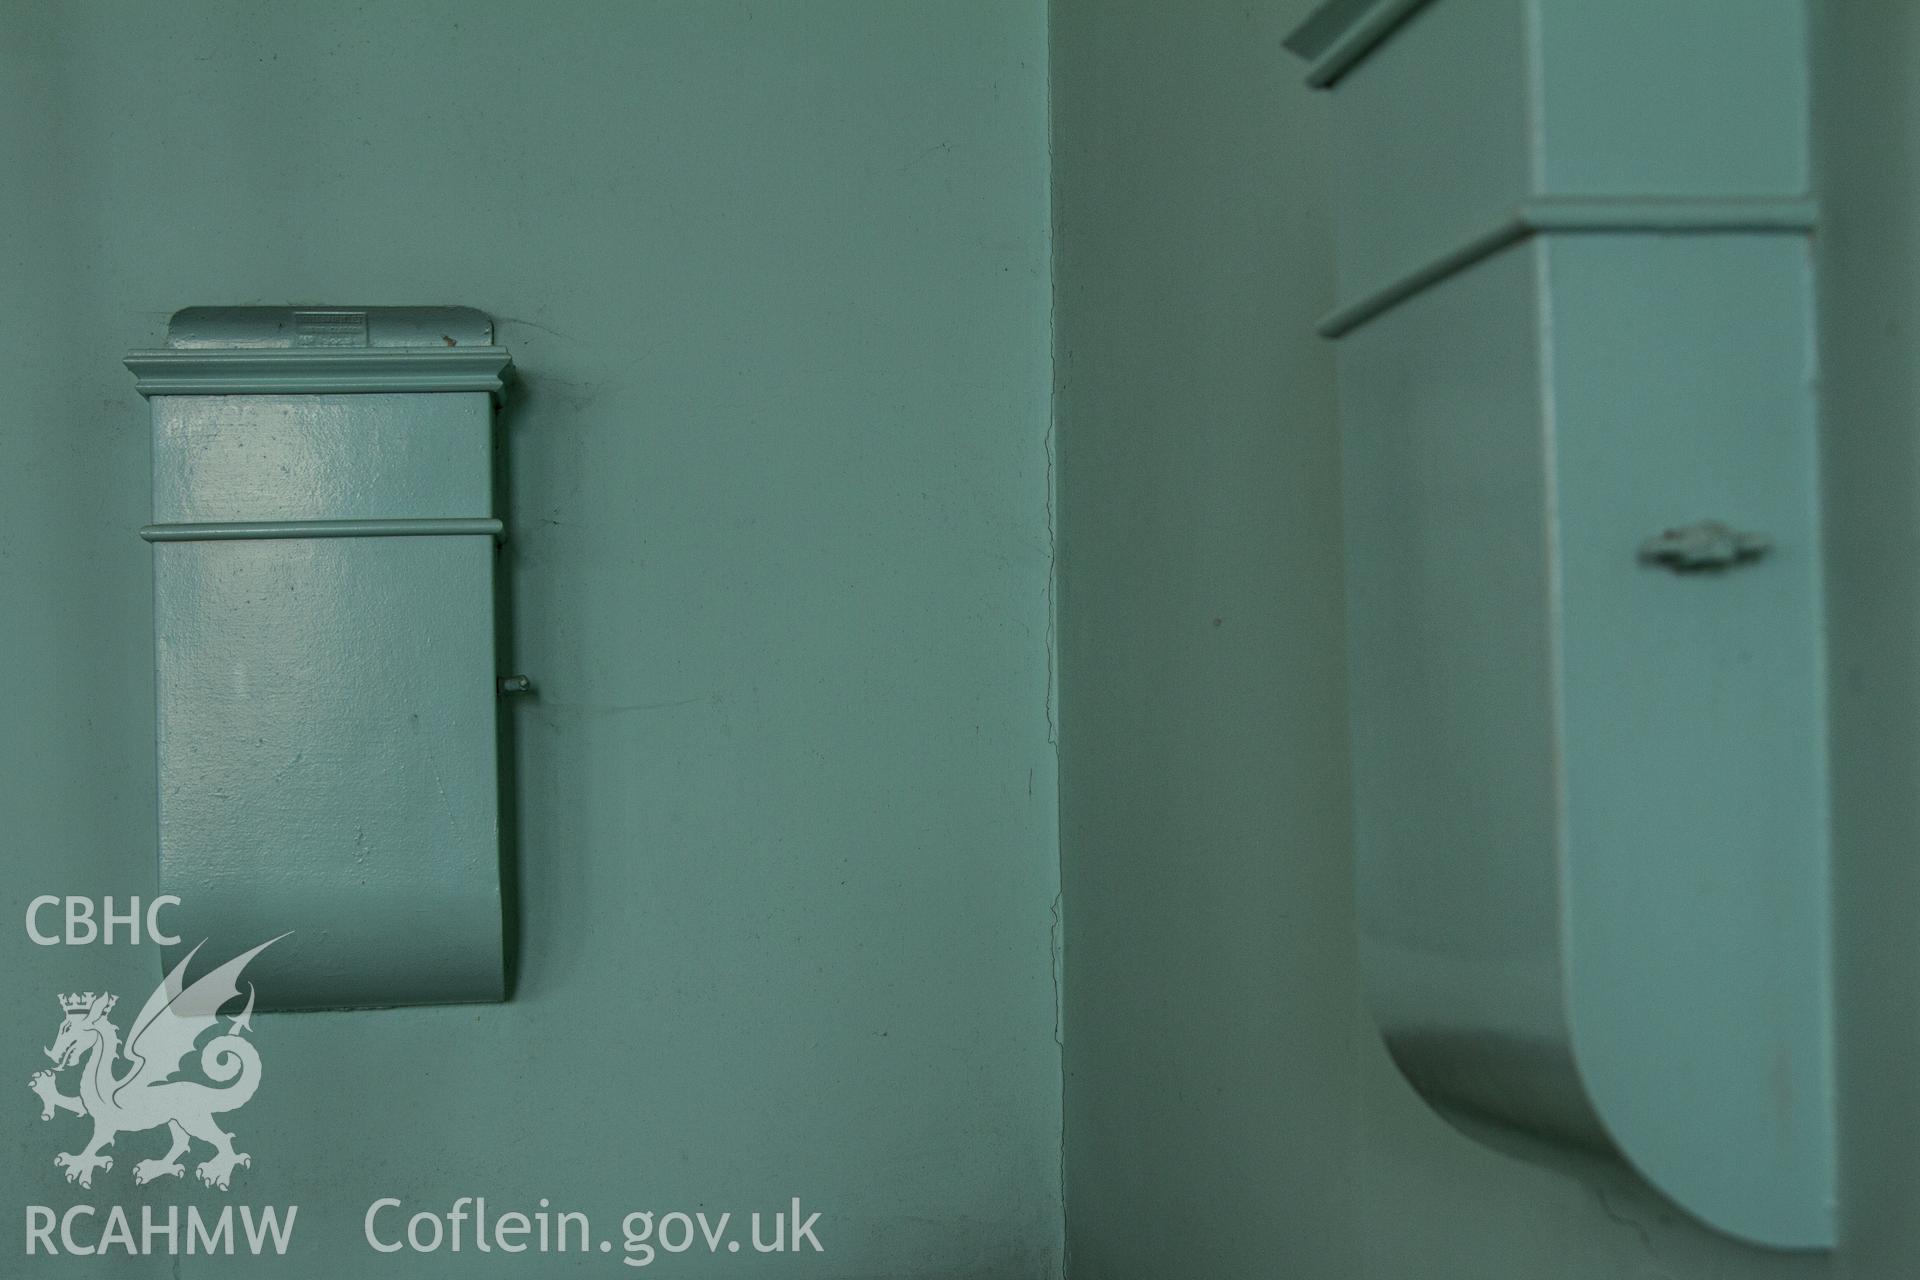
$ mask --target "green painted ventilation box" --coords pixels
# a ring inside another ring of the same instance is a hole
[[[166,348],[132,353],[126,360],[151,408],[154,522],[140,532],[154,547],[160,887],[182,899],[169,966],[203,940],[208,963],[286,934],[251,967],[262,1009],[318,1008],[497,1000],[505,994],[496,568],[502,525],[494,510],[495,408],[512,363],[482,313],[462,308],[188,308],[172,317]]]
[[[1331,0],[1288,40],[1333,99],[1341,304],[1321,325],[1339,344],[1360,946],[1370,1006],[1397,1064],[1428,1101],[1495,1146],[1510,1129],[1615,1155],[1704,1222],[1749,1241],[1798,1250],[1832,1244],[1835,1213],[1827,884],[1826,686],[1810,236],[1817,212],[1806,194],[1806,16],[1797,0]]]
[[[1619,228],[1746,229],[1758,224],[1803,230],[1808,220],[1806,14],[1796,0],[1328,0],[1287,42],[1309,62],[1308,82],[1332,90],[1336,155],[1333,178],[1342,307],[1326,320],[1329,332],[1342,332],[1457,262],[1535,232],[1602,232]]]

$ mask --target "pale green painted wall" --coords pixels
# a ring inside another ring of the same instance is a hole
[[[1834,1262],[1751,1250],[1700,1230],[1616,1170],[1543,1168],[1491,1152],[1452,1129],[1415,1097],[1388,1060],[1357,993],[1350,886],[1338,488],[1332,350],[1310,328],[1333,304],[1326,101],[1308,92],[1278,43],[1308,4],[1055,0],[1052,16],[1061,567],[1060,595],[1068,1253],[1071,1274],[1101,1280],[1275,1276],[1335,1280],[1618,1280],[1767,1280],[1840,1274]]]
[[[0,435],[0,651],[12,672],[0,728],[0,878],[13,894],[147,892],[153,832],[144,412],[116,359],[196,300],[460,301],[493,310],[528,379],[512,416],[518,662],[543,682],[521,734],[526,953],[517,1001],[501,1008],[268,1018],[260,1027],[270,1086],[238,1119],[258,1157],[245,1198],[301,1202],[299,1253],[277,1275],[453,1274],[447,1259],[374,1260],[358,1243],[358,1214],[372,1195],[550,1197],[590,1209],[752,1206],[797,1192],[822,1209],[829,1254],[786,1275],[1045,1277],[1058,1266],[1059,1082],[1049,961],[1055,820],[1047,690],[1047,54],[1039,4],[688,4],[572,6],[560,20],[505,3],[373,9],[8,5],[0,61],[0,203],[11,393]],[[1840,798],[1849,1243],[1838,1267],[1726,1245],[1619,1179],[1603,1193],[1474,1146],[1431,1115],[1393,1073],[1358,1003],[1350,938],[1332,358],[1308,327],[1332,300],[1323,113],[1278,42],[1305,6],[1055,0],[1051,26],[1056,190],[1064,841],[1069,1239],[1080,1277],[1904,1277],[1920,1265],[1912,983],[1910,857],[1919,614],[1875,573],[1834,574]],[[1860,118],[1902,118],[1914,96],[1920,25],[1895,4],[1838,9],[1825,45],[1827,376],[1834,547],[1908,547],[1920,534],[1911,492],[1854,493],[1911,455],[1914,158]],[[1,1005],[22,1082],[53,1031],[56,989],[150,984],[151,953],[39,950],[0,920]],[[1,1115],[0,1249],[17,1254],[20,1202],[71,1203],[25,1088]],[[116,1186],[101,1202],[215,1197]]]
[[[237,1200],[301,1204],[290,1276],[500,1274],[503,1257],[374,1258],[359,1241],[360,1213],[380,1194],[441,1208],[457,1194],[579,1205],[612,1225],[625,1208],[768,1209],[795,1194],[823,1213],[820,1259],[673,1260],[672,1274],[1019,1278],[1057,1273],[1061,1207],[1052,939],[1056,806],[1048,711],[1048,252],[1044,18],[1039,2],[538,5],[467,2],[354,6],[7,4],[0,48],[0,341],[11,367],[0,458],[0,647],[10,673],[0,736],[1,1013],[18,1094],[0,1110],[0,1256],[19,1254],[21,1204],[75,1201],[50,1161],[70,1132],[42,1125],[24,1083],[57,1024],[56,990],[109,987],[137,1000],[158,977],[152,951],[32,948],[17,920],[32,893],[149,893],[153,855],[152,709],[146,412],[118,358],[158,339],[171,309],[210,301],[461,302],[493,313],[525,379],[510,416],[516,660],[541,690],[519,713],[523,949],[517,998],[501,1007],[267,1017],[258,1027],[267,1083],[233,1124],[257,1159]],[[86,1197],[97,1203],[219,1199],[187,1188],[133,1190],[123,1165]],[[266,1274],[240,1262],[182,1274]]]
[[[1913,354],[1920,323],[1920,134],[1914,126],[1920,95],[1920,8],[1897,0],[1824,0],[1816,23],[1815,140],[1823,207],[1819,239],[1823,409],[1833,727],[1839,1091],[1843,1150],[1842,1226],[1854,1275],[1867,1280],[1905,1280],[1920,1273],[1920,1080],[1920,881],[1920,670],[1920,599],[1907,566],[1920,540],[1920,367]]]
[[[1299,89],[1279,43],[1289,16],[1270,5],[1054,0],[1051,16],[1060,529],[1060,647],[1068,1256],[1071,1275],[1099,1279],[1353,1276],[1361,1224],[1356,1197],[1355,993],[1346,819],[1337,452],[1330,354],[1308,331],[1332,281],[1321,106]]]

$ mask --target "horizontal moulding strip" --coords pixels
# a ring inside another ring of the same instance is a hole
[[[1817,222],[1818,204],[1810,199],[1656,199],[1576,199],[1544,198],[1526,202],[1500,223],[1326,315],[1315,327],[1323,337],[1340,337],[1418,293],[1504,248],[1536,234],[1749,235],[1808,234]]]
[[[395,392],[487,392],[498,397],[512,374],[512,358],[504,347],[453,347],[439,348],[170,348],[133,352],[124,362],[136,376],[136,389],[141,396],[248,394],[341,394]]]
[[[363,519],[217,522],[154,524],[143,527],[139,535],[148,542],[181,542],[354,537],[441,536],[485,535],[504,542],[504,523],[498,518],[402,518],[398,519]]]

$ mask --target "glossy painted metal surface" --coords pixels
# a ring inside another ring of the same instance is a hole
[[[1788,1249],[1831,1246],[1835,1209],[1827,874],[1826,670],[1815,431],[1810,201],[1805,197],[1805,21],[1798,4],[1592,5],[1569,0],[1438,0],[1413,10],[1337,79],[1343,305],[1321,327],[1340,338],[1360,930],[1369,1000],[1397,1064],[1438,1107],[1616,1155],[1701,1221],[1746,1240]]]
[[[148,542],[178,542],[299,538],[485,535],[501,541],[504,537],[504,522],[496,518],[405,518],[273,521],[235,521],[144,525],[139,533]]]
[[[1754,202],[1803,202],[1807,191],[1805,14],[1800,0],[1607,0],[1439,0],[1414,7],[1334,86],[1336,253],[1343,306],[1349,306],[1526,216],[1527,209],[1576,201],[1592,208],[1654,209],[1657,220],[1739,217]]]
[[[495,548],[503,523],[493,515],[493,399],[510,364],[476,313],[461,309],[197,308],[176,315],[170,349],[129,356],[154,422],[154,522],[140,532],[154,545],[161,886],[180,898],[181,946],[231,953],[291,931],[258,968],[262,1008],[312,1008],[496,1000],[505,995],[495,631]]]
[[[135,353],[126,362],[139,378],[142,392],[148,395],[290,394],[484,391],[498,396],[506,355],[500,348],[403,350],[317,348],[309,350],[161,351]]]

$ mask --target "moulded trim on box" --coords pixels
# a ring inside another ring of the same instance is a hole
[[[1306,83],[1315,88],[1329,87],[1398,29],[1401,24],[1431,0],[1325,0],[1284,39],[1283,46],[1309,63]]]
[[[310,305],[194,306],[176,311],[168,322],[166,345],[171,348],[216,349],[310,349],[316,346],[395,348],[485,347],[494,346],[493,321],[485,312],[465,306],[342,306]]]
[[[452,347],[439,348],[372,347],[252,348],[174,348],[134,351],[125,358],[126,367],[134,373],[139,395],[306,394],[344,394],[394,392],[486,392],[498,399],[512,374],[512,358],[506,347]]]
[[[449,536],[487,535],[498,541],[505,541],[504,522],[497,518],[412,518],[205,522],[152,524],[142,527],[139,535],[149,543],[354,537]]]
[[[1574,198],[1542,197],[1524,202],[1502,221],[1410,271],[1325,315],[1316,325],[1316,332],[1328,338],[1339,338],[1396,305],[1502,249],[1534,234],[1808,234],[1816,227],[1819,203],[1808,196],[1761,198]]]

